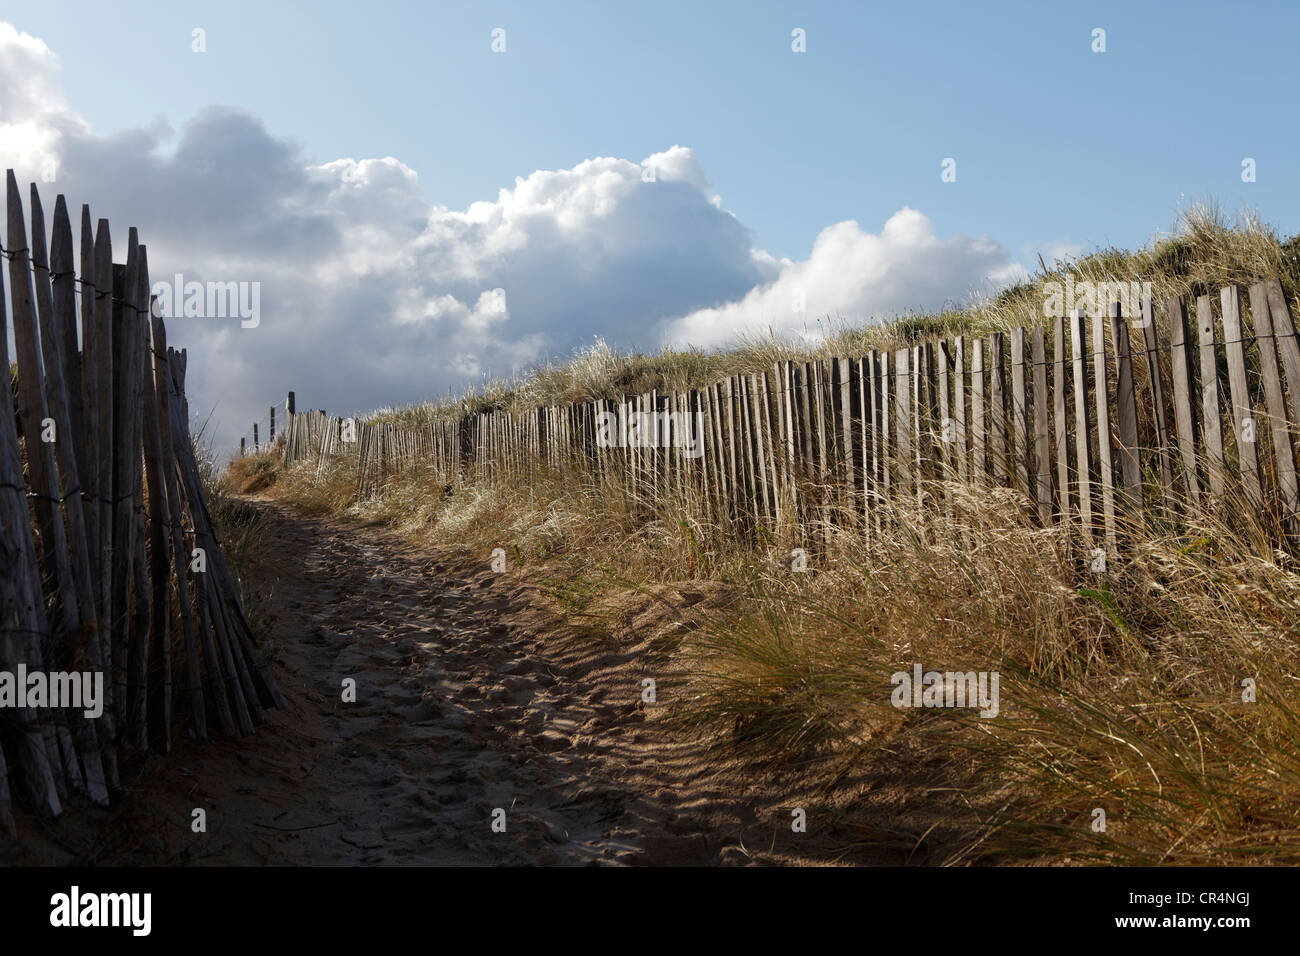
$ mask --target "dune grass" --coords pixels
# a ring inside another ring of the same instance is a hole
[[[923,340],[962,334],[973,337],[1020,327],[1045,326],[1043,283],[1072,277],[1076,282],[1149,282],[1153,301],[1160,303],[1173,296],[1217,295],[1223,285],[1247,284],[1265,277],[1278,277],[1289,292],[1300,290],[1300,235],[1283,240],[1256,215],[1243,212],[1232,219],[1210,201],[1182,209],[1171,232],[1139,250],[1099,249],[1042,271],[988,299],[934,314],[911,313],[863,323],[809,316],[809,335],[792,339],[754,333],[737,339],[730,347],[713,351],[667,348],[655,354],[620,352],[601,340],[562,359],[547,361],[512,379],[495,380],[440,400],[373,410],[365,420],[421,424],[492,410],[525,410],[540,406],[642,393],[698,388],[732,375],[768,371],[777,360],[804,360],[901,348]]]
[[[927,863],[1219,864],[1300,862],[1300,577],[1294,558],[1261,545],[1277,535],[1233,495],[1176,530],[1157,520],[1123,528],[1127,558],[1102,573],[1091,572],[1076,530],[1038,527],[1015,493],[950,486],[951,514],[922,514],[891,503],[869,545],[857,527],[837,527],[806,573],[791,569],[788,541],[689,522],[657,502],[596,488],[572,474],[544,473],[525,486],[436,481],[414,466],[369,501],[354,502],[355,468],[345,462],[317,482],[314,461],[286,467],[266,455],[235,460],[223,480],[228,489],[256,488],[311,512],[382,522],[415,539],[480,557],[504,547],[514,566],[544,582],[558,615],[599,622],[602,594],[647,591],[663,595],[707,585],[713,596],[706,609],[664,636],[675,666],[667,717],[683,736],[771,777],[813,787],[864,846],[881,837],[928,849]],[[666,351],[654,356],[621,354],[601,345],[476,394],[421,406],[377,411],[374,417],[415,424],[476,411],[699,385],[787,357],[855,354],[936,335],[980,333],[1043,322],[1041,285],[1051,272],[966,310],[834,331],[818,343],[752,339],[723,352]],[[1070,264],[1073,276],[1151,280],[1155,297],[1215,293],[1224,284],[1280,275],[1289,295],[1300,287],[1300,248],[1251,218],[1229,224],[1213,207],[1188,212],[1176,234],[1138,252],[1099,251]],[[999,673],[998,716],[982,717],[973,709],[898,708],[892,699],[893,675],[920,663],[924,670]]]

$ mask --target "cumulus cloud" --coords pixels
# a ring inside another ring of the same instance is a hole
[[[866,231],[854,220],[829,226],[818,235],[808,260],[780,263],[775,277],[751,289],[743,298],[720,306],[697,310],[667,323],[665,337],[676,344],[719,345],[747,333],[795,334],[813,338],[827,331],[821,320],[861,322],[896,315],[909,309],[932,310],[959,302],[1025,277],[1025,269],[1012,261],[1004,248],[991,240],[977,237],[938,238],[928,217],[906,206],[890,217],[878,235]]]
[[[56,181],[41,188],[48,208],[56,191],[111,222],[119,262],[131,224],[148,245],[153,280],[260,282],[260,323],[242,329],[237,319],[175,318],[167,323],[172,344],[189,347],[191,407],[202,414],[214,408],[215,436],[228,445],[288,389],[297,390],[300,407],[323,407],[337,413],[430,398],[568,351],[598,335],[621,346],[655,347],[666,339],[707,346],[749,328],[793,330],[803,322],[789,307],[795,290],[806,293],[808,317],[826,311],[860,319],[905,307],[933,305],[1015,272],[1002,248],[986,239],[938,239],[924,216],[905,208],[875,236],[848,221],[822,231],[807,261],[782,260],[754,247],[752,234],[723,204],[694,151],[679,144],[638,162],[614,157],[588,158],[567,169],[537,170],[460,211],[430,201],[415,171],[393,157],[318,161],[246,112],[210,106],[175,130],[164,122],[110,133],[96,132],[69,108],[60,89],[57,57],[40,41],[0,23],[0,163],[35,181],[54,162]]]
[[[0,102],[0,143],[10,161],[26,168],[48,172],[57,157],[58,142],[63,128],[84,129],[84,124],[69,111],[58,83],[59,64],[56,56],[43,41],[18,31],[8,23],[0,22],[0,78],[3,82]]]

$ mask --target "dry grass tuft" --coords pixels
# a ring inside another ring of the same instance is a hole
[[[1038,528],[1017,496],[952,487],[952,517],[891,506],[868,546],[857,528],[836,528],[805,574],[788,569],[789,541],[684,520],[664,505],[558,474],[543,474],[525,485],[439,483],[417,467],[394,479],[373,501],[354,502],[355,471],[343,464],[318,483],[313,464],[289,468],[247,459],[233,465],[226,479],[234,488],[262,490],[311,511],[386,523],[414,538],[482,557],[499,547],[543,584],[556,610],[600,634],[600,614],[631,592],[711,593],[709,602],[664,636],[675,667],[673,722],[722,756],[742,758],[772,777],[813,785],[840,822],[862,837],[846,854],[883,840],[935,862],[1274,863],[1300,863],[1300,691],[1297,685],[1300,581],[1294,561],[1261,545],[1276,535],[1235,498],[1178,534],[1156,521],[1125,529],[1128,557],[1100,575],[1090,572],[1083,543],[1063,528]],[[659,389],[685,389],[793,356],[855,354],[935,335],[968,334],[1042,323],[1042,283],[1065,269],[1010,289],[974,308],[831,332],[817,345],[756,338],[722,352],[667,351],[653,356],[618,353],[601,343],[514,381],[444,402],[375,413],[408,424],[492,408],[516,408]],[[1152,281],[1154,296],[1213,294],[1222,285],[1277,274],[1290,292],[1300,287],[1300,246],[1248,217],[1231,224],[1211,205],[1187,210],[1173,234],[1138,252],[1099,250],[1068,265],[1075,278]],[[983,719],[972,709],[899,709],[891,703],[892,675],[920,663],[924,670],[999,673],[998,716]]]

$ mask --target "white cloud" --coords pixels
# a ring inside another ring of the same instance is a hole
[[[83,132],[85,124],[68,109],[58,82],[59,64],[56,56],[42,40],[16,30],[11,24],[0,22],[0,132],[0,154],[9,166],[21,166],[44,174],[58,158],[58,146],[63,130]]]
[[[301,408],[326,406],[333,414],[435,397],[489,375],[502,375],[600,336],[619,346],[656,346],[664,336],[705,346],[747,327],[796,328],[789,301],[794,288],[805,289],[809,319],[823,311],[857,318],[962,296],[980,282],[1015,273],[1002,247],[981,238],[938,239],[922,215],[903,209],[875,236],[846,221],[823,230],[808,260],[778,259],[754,247],[750,231],[724,208],[694,151],[679,144],[639,161],[609,157],[588,158],[567,169],[538,170],[461,211],[430,202],[415,171],[393,157],[316,162],[246,112],[210,107],[175,131],[161,123],[109,134],[96,133],[67,107],[59,85],[57,58],[44,44],[0,23],[0,162],[37,181],[42,161],[57,158],[57,182],[41,190],[49,208],[55,191],[111,220],[117,260],[122,260],[127,226],[139,226],[156,281],[181,271],[188,281],[260,281],[262,318],[256,329],[240,329],[236,320],[172,319],[169,341],[190,348],[190,406],[202,415],[215,406],[216,436],[229,445],[268,404],[294,388]]]
[[[697,310],[666,323],[665,338],[672,343],[705,346],[719,345],[746,333],[794,334],[815,337],[823,333],[822,319],[858,322],[876,320],[912,309],[938,309],[1025,277],[1027,271],[1012,261],[1004,248],[989,239],[974,237],[938,238],[928,217],[906,206],[891,216],[878,235],[864,231],[856,221],[844,221],[828,227],[818,235],[808,260],[767,263],[777,273],[739,299],[720,306]]]

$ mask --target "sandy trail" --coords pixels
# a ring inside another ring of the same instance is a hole
[[[524,577],[413,546],[383,528],[301,516],[272,501],[256,499],[268,538],[250,574],[254,613],[289,706],[248,738],[217,739],[202,747],[188,741],[132,770],[132,789],[111,812],[82,807],[51,824],[27,821],[44,839],[26,843],[15,862],[233,865],[507,865],[811,863],[832,861],[864,834],[844,831],[824,816],[809,833],[792,834],[789,808],[809,799],[760,773],[715,765],[697,744],[680,739],[655,718],[663,712],[641,701],[642,678],[654,675],[671,694],[661,643],[666,602],[648,599],[612,640],[560,640],[556,617],[531,598],[537,586]],[[206,811],[207,833],[192,832],[194,809]],[[343,701],[344,679],[356,680],[356,702]],[[496,809],[505,810],[505,832],[491,827]],[[883,836],[868,858],[885,862]]]
[[[258,502],[268,521],[276,581],[260,595],[271,601],[273,653],[279,658],[291,709],[249,739],[217,744],[216,767],[196,767],[195,806],[210,796],[208,840],[193,840],[196,862],[298,864],[488,864],[626,861],[636,849],[608,835],[623,798],[573,742],[593,722],[639,717],[634,706],[609,705],[590,687],[574,691],[499,620],[506,601],[493,593],[494,574],[471,582],[457,577],[430,555],[379,529],[350,527],[292,515],[272,502]],[[343,702],[343,679],[356,681],[356,702]],[[505,810],[505,833],[492,830],[493,811]]]
[[[566,646],[548,634],[546,614],[530,606],[528,581],[473,568],[411,545],[384,529],[299,516],[271,501],[255,500],[267,524],[267,548],[252,576],[257,613],[267,619],[268,648],[290,706],[250,737],[181,747],[144,767],[132,793],[81,855],[100,862],[227,864],[618,864],[745,863],[757,857],[756,842],[773,861],[774,836],[788,830],[788,812],[778,808],[758,821],[754,804],[772,804],[781,794],[747,794],[700,759],[697,748],[671,740],[648,716],[639,691],[654,649],[633,638],[612,646]],[[191,832],[192,809],[206,811],[208,833]],[[506,832],[494,832],[490,823],[497,807],[506,811]],[[343,679],[356,680],[356,703],[342,701]]]

